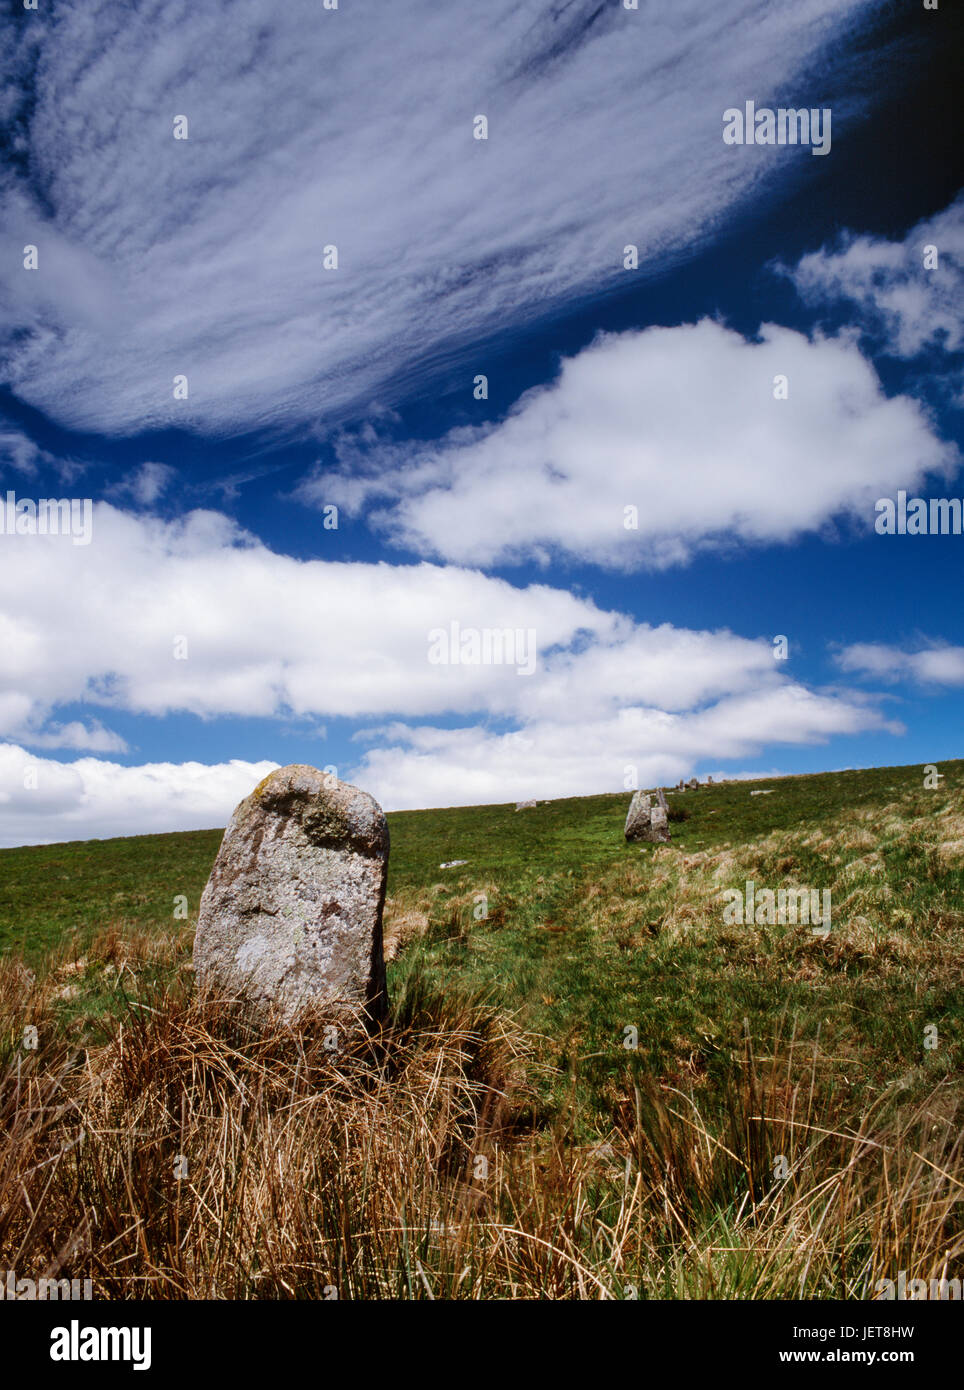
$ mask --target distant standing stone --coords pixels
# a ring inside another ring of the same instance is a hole
[[[688,789],[695,790],[699,788],[699,783],[698,778],[694,777],[689,780],[687,784]]]
[[[308,1003],[357,1005],[376,1021],[385,1017],[387,1005],[382,938],[382,921],[389,850],[388,824],[380,807],[369,794],[307,765],[291,765],[270,773],[236,809],[226,831],[200,905],[193,959],[202,993],[243,1000],[262,1013],[273,1009],[288,1022]]]

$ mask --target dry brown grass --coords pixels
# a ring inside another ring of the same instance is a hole
[[[383,943],[386,962],[392,961],[414,940],[423,935],[429,928],[431,901],[424,894],[407,893],[386,898],[383,921]]]
[[[872,1296],[875,1281],[905,1269],[909,1277],[935,1278],[964,1252],[961,1224],[961,1113],[949,1091],[940,1089],[910,1114],[841,1130],[818,1112],[806,1071],[819,1065],[790,1040],[762,1062],[747,1050],[733,1078],[728,1125],[710,1127],[685,1089],[625,1082],[613,1131],[578,1144],[564,1126],[539,1126],[529,1085],[537,1043],[479,1001],[440,999],[415,983],[396,1005],[394,1025],[378,1039],[341,1022],[335,1051],[321,1017],[255,1034],[235,1012],[199,1004],[177,986],[133,1007],[111,1038],[78,1054],[47,1013],[68,960],[40,981],[7,961],[0,974],[4,1016],[13,1020],[14,1039],[30,1017],[50,1042],[34,1051],[10,1046],[0,1085],[0,1264],[21,1276],[93,1279],[97,1297],[479,1297],[535,1298]],[[125,947],[119,958],[142,970],[145,958]],[[783,1154],[789,1176],[774,1178],[774,1157]]]

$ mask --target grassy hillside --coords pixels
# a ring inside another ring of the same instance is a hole
[[[517,813],[511,805],[393,813],[386,938],[398,1068],[431,1064],[475,1097],[455,1123],[450,1099],[439,1124],[431,1185],[400,1171],[407,1211],[425,1211],[421,1265],[449,1277],[438,1203],[469,1201],[473,1211],[538,1226],[560,1263],[513,1279],[496,1263],[471,1291],[596,1296],[629,1288],[654,1296],[864,1296],[897,1258],[931,1278],[951,1250],[960,1265],[964,1043],[964,762],[942,764],[939,789],[928,789],[920,766],[713,786],[670,796],[673,839],[668,847],[626,845],[621,832],[630,794],[559,800]],[[190,1008],[190,950],[199,897],[219,843],[219,830],[0,851],[0,951],[13,1011],[1,1043],[11,1066],[23,1067],[23,1024],[42,1017],[46,1043],[29,1060],[42,1070],[85,1048],[87,1060],[116,1048],[119,1019],[135,1034],[153,1015],[181,1028]],[[726,923],[723,892],[748,881],[762,888],[831,889],[832,922],[826,937],[804,924]],[[378,1268],[377,1291],[426,1292],[407,1255]],[[806,1240],[832,1190],[841,1227]],[[397,1086],[390,1104],[420,1106],[421,1089]],[[239,1297],[261,1291],[256,1279],[233,1266]],[[414,1120],[384,1115],[386,1143]],[[578,1230],[567,1230],[576,1188],[584,1208]],[[208,1021],[205,1046],[224,1046],[226,1036]],[[480,1181],[474,1167],[482,1150],[493,1175]],[[180,894],[188,916],[174,916]]]

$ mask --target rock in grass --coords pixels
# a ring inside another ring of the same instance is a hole
[[[527,800],[516,803],[515,808],[516,811],[535,808],[538,803],[534,800]]]
[[[643,832],[648,830],[650,822],[651,802],[650,796],[640,791],[636,791],[632,797],[628,811],[624,829],[624,836],[627,841],[633,841],[644,838]]]
[[[670,840],[666,809],[661,805],[652,806],[650,795],[637,790],[631,801],[624,829],[624,835],[627,841],[636,842],[664,843]]]
[[[654,843],[669,843],[671,838],[668,823],[668,813],[662,806],[655,806],[651,811],[649,839]]]
[[[383,1019],[387,1007],[382,927],[389,845],[388,825],[380,807],[369,794],[307,765],[291,765],[272,773],[235,809],[200,903],[193,958],[202,993],[244,1001],[258,1014],[274,1013],[289,1022],[307,1005],[362,1007],[373,1021]]]

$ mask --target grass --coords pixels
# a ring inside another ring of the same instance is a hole
[[[920,766],[714,786],[671,796],[673,842],[667,846],[627,846],[620,833],[630,794],[561,800],[520,812],[506,805],[393,814],[386,938],[393,1019],[375,1045],[361,1032],[328,1051],[322,1019],[262,1037],[193,999],[190,953],[197,904],[221,835],[214,831],[0,851],[0,1214],[0,1264],[27,1275],[89,1276],[107,1297],[347,1297],[872,1297],[877,1279],[964,1277],[962,1125],[964,1101],[964,762],[942,764],[940,789],[927,790]],[[722,892],[750,880],[762,887],[830,888],[834,915],[826,940],[802,925],[724,922]]]

